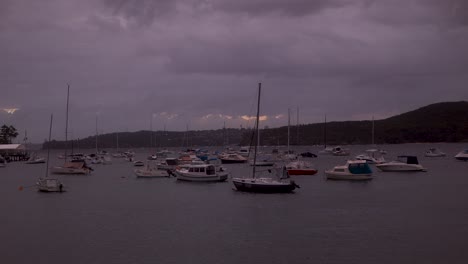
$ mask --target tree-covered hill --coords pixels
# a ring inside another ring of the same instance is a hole
[[[385,119],[374,121],[374,139],[376,144],[390,143],[437,142],[457,142],[468,141],[468,102],[462,101],[460,102],[447,102],[433,104],[408,112]],[[98,136],[98,148],[117,148],[117,137],[120,148],[155,147],[153,148],[178,147],[218,146],[227,145],[249,145],[253,137],[252,130],[244,129],[231,129],[207,130],[182,132],[146,131],[110,133]],[[372,144],[372,120],[364,121],[350,121],[307,124],[290,127],[290,145],[323,145],[326,137],[327,145],[346,144]],[[287,145],[287,126],[277,128],[261,129],[261,145]],[[68,142],[68,148],[90,148],[95,148],[96,136],[91,136],[87,138]],[[64,141],[51,141],[52,148],[63,148],[67,146]]]

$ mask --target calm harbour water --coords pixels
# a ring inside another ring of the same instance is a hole
[[[410,173],[380,172],[372,165],[375,178],[368,182],[326,181],[323,171],[346,162],[347,157],[321,156],[312,160],[320,172],[313,176],[294,176],[294,180],[302,187],[293,194],[250,194],[233,191],[231,182],[207,184],[179,182],[174,178],[150,179],[137,179],[133,174],[134,166],[122,160],[113,159],[113,165],[94,165],[95,171],[89,176],[60,176],[69,191],[65,193],[40,193],[33,187],[19,191],[17,187],[33,185],[39,176],[44,175],[45,165],[27,165],[20,163],[9,163],[6,168],[0,168],[0,212],[1,263],[243,263],[448,263],[468,263],[468,162],[457,161],[452,157],[467,146],[463,144],[406,144],[381,146],[388,151],[386,159],[391,160],[400,154],[416,154],[428,172]],[[445,158],[424,158],[423,153],[430,147],[438,147],[448,154]],[[249,175],[251,168],[247,165],[227,165],[233,176]],[[356,155],[369,146],[351,146],[352,156]],[[308,149],[317,154],[319,147],[303,148],[298,151]],[[55,159],[56,151],[51,162],[59,165],[62,161]]]

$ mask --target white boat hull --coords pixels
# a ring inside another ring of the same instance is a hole
[[[370,180],[373,178],[372,174],[353,174],[345,172],[340,173],[340,172],[329,171],[325,171],[325,172],[327,179],[340,180]]]
[[[133,171],[138,178],[157,178],[166,177],[170,177],[169,173],[166,171],[153,169],[151,170],[141,169],[137,169]]]
[[[455,157],[455,159],[463,161],[468,161],[468,154],[464,153],[458,153]]]
[[[61,192],[65,191],[64,187],[61,183],[61,182],[56,179],[39,179],[36,185],[38,189],[38,191],[45,192]]]
[[[400,164],[402,165],[396,164],[389,164],[391,165],[383,164],[379,164],[375,166],[381,170],[381,171],[390,172],[390,171],[401,172],[421,171],[423,171],[425,170],[421,165],[417,164]]]

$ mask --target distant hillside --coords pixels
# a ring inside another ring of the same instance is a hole
[[[432,104],[409,112],[374,122],[375,144],[389,143],[436,142],[455,142],[468,141],[468,102],[463,101],[459,102],[449,102]],[[218,130],[209,130],[182,132],[144,131],[118,133],[119,145],[122,149],[129,148],[147,147],[151,145],[157,148],[170,147],[188,147],[234,145],[249,145],[252,137],[252,131],[245,129],[222,129]],[[372,144],[372,121],[345,121],[343,122],[330,122],[326,124],[326,132],[327,144],[331,145],[342,144]],[[290,127],[290,145],[320,145],[324,144],[325,127],[324,123],[295,126]],[[261,129],[261,145],[287,145],[287,127]],[[117,144],[117,132],[98,136],[98,142],[99,148],[115,148]],[[95,148],[95,136],[67,143],[69,148]],[[66,144],[62,141],[51,141],[52,148],[65,148]]]
[[[99,135],[97,140],[99,149],[108,148],[116,148],[118,146],[123,149],[134,148],[147,148],[151,146],[158,149],[166,147],[183,147],[185,148],[197,146],[220,146],[230,144],[239,144],[245,129],[230,129],[208,130],[183,132],[159,131],[154,131],[122,132]],[[66,145],[64,141],[51,141],[51,148],[66,148],[68,144],[68,149],[86,149],[95,148],[96,144],[96,136],[91,136],[86,138],[77,140],[70,141]],[[44,143],[43,148],[47,148],[47,143]]]
[[[450,102],[433,104],[405,113],[382,120],[376,120],[374,123],[375,143],[380,144],[387,143],[391,144],[398,143],[427,142],[455,142],[468,141],[468,102],[463,101],[459,102]],[[372,121],[346,121],[342,122],[330,122],[326,124],[326,132],[327,144],[333,145],[340,144],[370,144],[372,141]],[[323,122],[318,124],[313,124],[294,126],[290,128],[290,144],[297,145],[315,145],[324,143],[325,125]],[[261,145],[283,145],[287,143],[287,127],[280,127],[271,129],[261,130]],[[248,135],[244,135],[241,142],[243,144],[247,144],[250,140]]]

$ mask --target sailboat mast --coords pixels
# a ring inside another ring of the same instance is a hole
[[[153,151],[151,151],[153,147],[153,122],[152,124],[153,120],[153,116],[151,114],[150,125],[150,153]]]
[[[96,154],[98,154],[98,117],[96,114],[96,123],[95,125],[96,129],[95,134],[96,134],[95,138],[96,136],[95,144]]]
[[[374,115],[372,118],[372,145],[374,145]]]
[[[70,86],[67,82],[67,95],[66,112],[66,119],[65,136],[65,162],[67,161],[67,157],[68,139],[68,127],[69,109],[69,94]]]
[[[50,122],[49,135],[48,143],[47,154],[47,159],[46,168],[45,177],[49,176],[48,175],[49,162],[50,154],[51,137],[52,126],[53,118],[53,114],[51,114]]]
[[[117,145],[117,150],[119,153],[119,132],[116,133]]]
[[[326,127],[327,121],[326,116],[325,114],[324,125],[324,148],[328,147],[327,146],[327,131]]]
[[[299,107],[297,107],[297,116],[296,120],[297,126],[296,133],[297,133],[296,137],[297,137],[296,141],[296,145],[299,145]]]
[[[261,83],[259,83],[258,90],[258,98],[257,107],[256,124],[256,128],[255,128],[257,133],[258,133],[259,123],[260,102],[261,90]],[[253,162],[254,166],[252,166],[253,170],[253,178],[255,178],[255,170],[256,166],[257,150],[258,144],[255,144],[254,151],[254,160]]]
[[[288,131],[287,146],[287,150],[289,156],[290,153],[290,108],[288,108]]]

